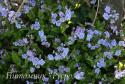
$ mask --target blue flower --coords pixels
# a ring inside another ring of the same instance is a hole
[[[64,59],[68,54],[69,52],[69,48],[63,48],[62,51],[61,55]]]
[[[31,50],[27,50],[26,54],[30,57],[34,57],[35,56],[35,52],[34,52]]]
[[[97,30],[94,30],[94,34],[99,35],[101,35],[101,32]]]
[[[98,42],[98,44],[101,44],[106,47],[110,47],[111,46],[109,42],[105,39],[99,39]]]
[[[26,54],[22,54],[22,58],[25,59],[27,59],[27,55]]]
[[[61,10],[59,13],[60,18],[64,18],[65,16],[65,15]]]
[[[64,70],[65,66],[59,66],[58,70],[60,73],[64,73]]]
[[[32,74],[35,70],[35,68],[34,67],[30,67],[30,71]]]
[[[27,5],[24,5],[23,8],[24,13],[28,13],[31,9],[32,8]]]
[[[104,63],[104,58],[102,58],[98,61],[100,62],[97,62],[97,67],[100,68],[107,66],[106,65],[105,61]]]
[[[91,43],[88,43],[87,47],[88,45],[88,48],[90,48],[92,47]]]
[[[64,22],[65,22],[65,18],[61,17],[59,20],[61,23]]]
[[[118,45],[121,46],[125,47],[125,42],[123,41],[119,41]]]
[[[110,37],[110,33],[107,31],[104,32],[106,38],[109,38]]]
[[[75,31],[75,35],[80,39],[83,39],[85,35],[84,31],[85,30],[80,27],[78,25]]]
[[[111,59],[113,55],[113,52],[106,52],[108,51],[104,52],[104,55],[109,59]]]
[[[16,11],[9,11],[8,20],[12,22],[13,21],[12,17],[14,16],[15,12]]]
[[[65,16],[65,20],[70,20],[72,16],[74,13],[74,12],[67,8],[66,9]]]
[[[44,82],[48,82],[49,81],[49,77],[43,77],[42,79]],[[45,84],[47,83],[43,83]]]
[[[3,7],[0,5],[0,12],[3,17],[7,17],[8,11],[8,9]]]
[[[35,23],[31,25],[31,28],[37,30],[41,29],[40,28],[40,23],[37,21],[35,21]]]
[[[50,60],[54,60],[54,56],[52,54],[48,54],[48,59]]]
[[[88,34],[87,35],[87,39],[85,40],[90,41],[91,41],[91,40],[93,36],[94,35]]]
[[[112,25],[110,26],[113,31],[114,34],[117,30],[118,29],[117,26]]]
[[[45,61],[42,59],[41,58],[38,62],[38,65],[42,65],[41,66],[45,64]]]
[[[76,71],[74,75],[74,79],[75,78],[78,80],[82,80],[84,78],[84,74],[86,73],[80,71]]]
[[[98,75],[100,72],[100,68],[96,68],[95,71],[96,74]]]
[[[46,42],[47,40],[45,34],[44,36],[44,31],[42,30],[38,32],[39,36],[40,36],[41,42]]]
[[[112,20],[113,18],[116,22],[119,18],[119,13],[116,12],[116,10],[113,10],[112,13]]]
[[[121,54],[121,50],[117,50],[116,49],[115,56],[120,56]]]
[[[29,3],[30,4],[34,7],[36,5],[36,1],[34,0],[30,0],[28,1]]]
[[[111,45],[114,46],[118,45],[117,44],[116,40],[115,39],[111,41]]]
[[[105,10],[106,13],[110,13],[111,9],[110,6],[106,6],[104,10]]]
[[[15,42],[13,42],[13,45],[16,46],[24,46],[28,44],[29,42],[27,38],[22,38],[24,39],[20,39]]]
[[[86,40],[87,38],[87,41],[91,41],[91,40],[93,36],[94,32],[90,29],[91,30],[87,30],[87,34],[88,32],[87,36]]]
[[[103,16],[104,19],[107,20],[111,17],[110,16],[108,13],[104,13]]]
[[[95,50],[95,49],[100,47],[99,43],[98,45],[97,43],[96,45],[91,47],[91,50]]]
[[[16,28],[19,29],[23,26],[17,21],[15,21]]]
[[[60,84],[60,81],[59,80],[55,80],[55,84]]]
[[[56,26],[60,27],[58,26],[60,26],[62,22],[59,20],[56,21]]]
[[[46,41],[47,42],[43,41],[41,44],[48,48],[49,46],[50,48],[50,43]]]
[[[57,14],[52,12],[51,15],[52,19],[56,19],[57,15]]]
[[[58,54],[57,53],[54,57],[55,60],[61,60],[63,58]]]
[[[89,49],[90,48],[92,50],[96,50],[94,49],[101,47],[99,46],[101,45],[97,44],[94,46],[91,45],[91,43],[87,43],[89,44],[87,45]]]

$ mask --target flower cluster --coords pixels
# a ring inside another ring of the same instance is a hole
[[[24,4],[23,8],[20,9],[20,11],[16,11],[11,8],[13,7],[9,7],[9,8],[5,6],[2,4],[0,4],[0,12],[1,16],[9,18],[8,19],[8,21],[12,23],[13,25],[13,22],[18,29],[19,29],[23,27],[25,27],[25,25],[21,17],[20,17],[23,13],[27,14],[25,13],[29,13],[29,12],[32,8],[33,7],[36,5],[36,1],[34,0],[27,0],[29,1],[25,2],[25,6]],[[19,4],[14,2],[11,2],[11,4],[13,4],[15,6],[19,6]],[[7,0],[6,1],[6,5],[10,6],[10,2]]]
[[[69,9],[66,7],[65,6],[65,10],[66,10],[64,14],[61,10],[58,14],[58,15],[57,14],[52,12],[51,15],[52,19],[51,19],[53,24],[57,25],[55,26],[59,26],[64,22],[70,20],[74,12]],[[59,14],[59,20],[57,20],[57,18]]]
[[[85,29],[79,26],[77,26],[75,31],[72,31],[72,35],[68,38],[68,42],[67,43],[68,45],[72,45],[75,41],[76,40],[80,39],[84,39],[85,35]]]
[[[1,5],[0,6],[0,12],[1,16],[6,17],[7,17],[7,16],[9,9]]]
[[[48,68],[48,72],[51,74],[58,73],[63,73],[61,74],[65,73],[70,72],[70,68],[67,67],[63,65],[62,65],[57,68],[51,69],[53,68]]]
[[[14,47],[15,46],[24,46],[28,44],[29,42],[27,38],[24,38],[22,39],[17,40],[19,41],[13,42]]]
[[[106,6],[105,9],[105,14],[104,12],[103,17],[105,20],[109,20],[110,22],[110,27],[114,34],[115,33],[117,36],[118,34],[118,29],[116,25],[115,24],[116,22],[119,18],[119,13],[116,12],[116,10],[111,10],[111,7],[110,6]]]
[[[125,70],[121,71],[116,70],[115,73],[115,78],[118,79],[122,79],[120,78],[125,77]]]
[[[98,67],[95,69],[95,73],[99,74],[100,70],[100,68],[102,68],[106,66],[106,64],[104,60],[104,58],[102,58],[97,62],[96,66]]]
[[[105,56],[109,59],[111,59],[113,55],[113,52],[105,51],[104,53],[104,57]]]
[[[67,67],[62,65],[61,67],[60,65],[58,69],[60,73],[70,72],[70,68]]]
[[[41,44],[47,47],[50,47],[50,43],[48,42],[47,41],[45,34],[44,36],[44,31],[42,30],[38,32],[38,34],[40,38],[42,43]]]
[[[36,53],[33,50],[27,50],[27,52],[25,54],[22,54],[22,57],[23,59],[27,59],[29,61],[32,62],[32,63],[34,67],[32,67],[30,68],[30,71],[32,74],[35,71],[35,68],[40,68],[40,66],[43,66],[45,64],[45,61],[43,59],[39,59],[38,57],[36,57]],[[34,67],[36,67],[34,68]]]
[[[85,34],[84,31],[86,30],[80,27],[78,25],[74,33],[74,37],[80,39],[84,39]]]
[[[99,74],[100,70],[101,72],[100,68],[104,68],[106,65],[105,61],[103,60],[107,58],[109,59],[109,60],[113,58],[113,56],[117,56],[116,57],[121,55],[122,51],[123,50],[115,48],[116,46],[123,47],[124,47],[125,44],[124,41],[116,41],[116,39],[110,39],[109,41],[110,35],[111,34],[107,31],[102,32],[97,30],[90,29],[86,29],[78,26],[77,27],[75,30],[74,32],[73,30],[72,36],[69,37],[68,45],[69,45],[73,44],[76,40],[83,39],[81,40],[87,39],[85,40],[89,42],[88,43],[87,47],[92,50],[95,50],[103,46],[107,48],[103,53],[104,58],[101,58],[97,63],[95,67],[94,65],[95,71],[95,73]],[[93,43],[93,39],[98,36],[99,38],[101,35],[101,39],[98,39],[96,44],[94,46],[92,45]],[[110,51],[109,49],[115,49],[114,51]],[[105,38],[102,38],[103,37]]]
[[[28,13],[31,9],[32,8],[27,5],[24,5],[23,8],[24,13]]]
[[[35,23],[31,25],[31,29],[39,30],[40,28],[40,23],[37,21],[35,21]]]
[[[65,58],[67,57],[65,56],[67,56],[69,52],[69,48],[66,48],[62,46],[58,46],[60,47],[57,47],[57,52],[56,52],[52,54],[48,54],[48,60],[61,60]]]

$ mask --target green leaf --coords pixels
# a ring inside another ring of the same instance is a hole
[[[61,33],[62,33],[66,32],[64,31],[70,26],[66,24],[62,24],[61,28],[59,29],[61,29]]]
[[[12,52],[12,61],[18,66],[20,66],[21,65],[21,61],[18,55],[14,52]]]

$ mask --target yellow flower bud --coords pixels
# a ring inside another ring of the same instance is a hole
[[[75,4],[75,9],[80,7],[80,4],[78,3]]]
[[[73,23],[69,20],[68,23],[69,24]]]
[[[125,65],[121,62],[119,62],[118,67],[119,65],[119,70],[121,70],[124,66]]]
[[[123,67],[125,68],[125,63]]]

